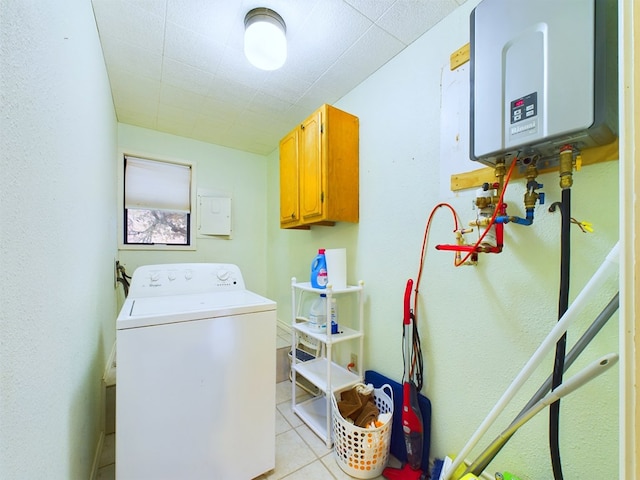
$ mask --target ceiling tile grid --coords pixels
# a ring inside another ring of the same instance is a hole
[[[118,121],[263,155],[271,153],[277,147],[281,137],[323,103],[334,103],[364,80],[466,0],[237,0],[92,0],[93,7],[115,106]],[[285,21],[287,30],[288,58],[281,70],[270,72],[262,71],[249,64],[243,53],[244,15],[255,7],[266,7],[277,11]]]

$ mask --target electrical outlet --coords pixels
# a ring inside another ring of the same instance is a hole
[[[357,356],[355,353],[351,353],[350,360],[350,364],[352,365],[352,369],[354,370],[358,370]]]

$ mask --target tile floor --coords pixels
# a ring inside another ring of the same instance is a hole
[[[277,480],[281,479],[292,480],[347,480],[353,478],[341,470],[334,458],[332,450],[327,448],[323,441],[312,432],[291,410],[291,383],[287,378],[278,382],[276,386],[276,454],[275,469],[260,476],[255,480]],[[106,436],[103,448],[97,480],[115,480],[115,433]],[[282,349],[290,346],[290,334],[283,329],[278,328],[277,348]],[[295,397],[302,399],[309,394],[298,388]],[[380,476],[374,480],[381,480],[385,477]],[[280,371],[285,371],[280,364]]]

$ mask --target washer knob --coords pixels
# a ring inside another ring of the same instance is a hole
[[[217,276],[219,280],[224,281],[228,280],[230,275],[230,273],[228,270],[224,269],[219,269],[217,272]]]
[[[192,279],[193,275],[193,272],[190,270],[186,270],[184,275],[186,280],[188,280]]]

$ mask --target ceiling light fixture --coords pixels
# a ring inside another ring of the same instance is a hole
[[[276,12],[267,8],[256,8],[251,10],[246,14],[245,19],[244,51],[247,58],[252,64],[258,68],[265,70],[275,70],[281,67],[285,62],[287,56],[286,27],[285,23],[281,16]]]

